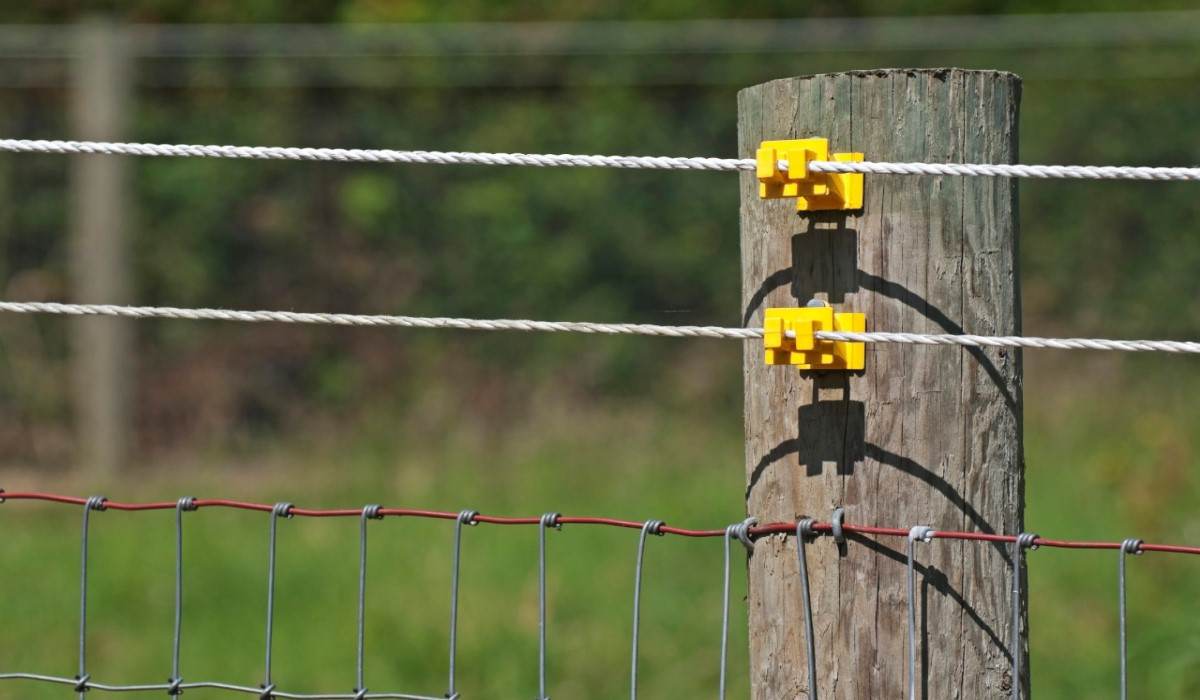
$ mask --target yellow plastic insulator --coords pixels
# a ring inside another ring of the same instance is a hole
[[[820,302],[819,306],[796,308],[767,308],[764,317],[764,336],[765,362],[769,365],[791,365],[803,370],[832,370],[855,371],[865,368],[865,343],[817,340],[815,333],[819,331],[865,332],[866,322],[864,313],[835,313],[828,304]]]
[[[756,174],[759,181],[760,198],[797,198],[797,211],[840,210],[857,210],[863,207],[864,176],[860,173],[814,173],[809,171],[808,162],[815,161],[863,162],[863,153],[829,153],[828,138],[809,138],[805,139],[764,141],[756,153]],[[779,166],[780,161],[787,162],[787,170],[781,170]]]

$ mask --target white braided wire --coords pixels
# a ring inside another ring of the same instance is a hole
[[[978,164],[943,163],[838,162],[828,161],[813,161],[807,164],[813,172],[912,175],[979,176],[1054,179],[1136,180],[1160,181],[1200,180],[1200,167],[1087,166],[1066,165]]]
[[[495,331],[561,332],[593,334],[752,339],[762,337],[762,329],[712,327],[708,326],[668,326],[649,324],[628,324],[497,319],[485,320],[478,319],[325,313],[305,313],[285,311],[246,311],[205,308],[191,309],[167,307],[134,307],[130,306],[36,302],[0,302],[0,312],[120,317],[251,322],[267,322],[348,326],[364,326]]]
[[[375,149],[264,147],[45,140],[0,139],[0,151],[22,153],[123,155],[157,157],[188,157],[275,160],[430,164],[464,164],[504,166],[605,168],[668,170],[751,171],[756,169],[756,160],[730,158],[503,153]],[[807,164],[812,172],[870,173],[875,174],[969,176],[1112,180],[1200,180],[1200,167],[1085,166],[1063,165],[855,162],[812,161]],[[787,163],[781,160],[780,167],[786,169]]]
[[[760,339],[764,335],[762,329],[707,326],[673,326],[646,324],[543,321],[508,319],[479,319],[275,311],[247,311],[205,308],[189,309],[182,308],[39,302],[0,302],[0,312],[27,314],[42,314],[195,320],[390,327],[495,331],[558,332],[593,334],[701,338]],[[1200,342],[1186,341],[1081,339],[1077,338],[1056,339],[1052,338],[875,332],[863,333],[818,331],[815,335],[819,340],[904,344],[1099,350],[1138,352],[1200,353]]]
[[[461,164],[546,167],[598,167],[632,169],[726,171],[755,169],[754,160],[699,157],[674,157],[504,153],[409,151],[382,149],[301,148],[293,147],[256,147],[217,145],[186,145],[76,141],[0,139],[0,151],[23,153],[68,154],[96,154],[165,157],[191,157],[271,160],[436,164]]]
[[[1200,342],[1189,341],[1135,340],[1119,340],[1072,338],[1050,338],[1007,336],[990,336],[877,332],[865,333],[843,332],[816,332],[816,338],[827,340],[873,343],[893,343],[931,345],[953,345],[979,347],[1012,347],[1050,349],[1099,350],[1141,352],[1200,353]]]

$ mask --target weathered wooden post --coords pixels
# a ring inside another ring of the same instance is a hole
[[[744,362],[747,511],[764,520],[793,520],[802,514],[828,521],[834,507],[845,506],[847,523],[1017,533],[1023,525],[1021,357],[1018,351],[868,344],[865,372],[813,373],[764,364],[761,347],[748,343]],[[802,305],[813,296],[828,301],[838,310],[866,312],[868,330],[1014,335],[1020,332],[1017,248],[1017,188],[1010,179],[867,175],[863,211],[798,213],[793,199],[759,200],[754,172],[741,175],[741,229],[744,321],[760,326],[764,307]],[[1020,79],[1009,73],[950,69],[846,72],[778,80],[745,89],[739,95],[739,156],[752,159],[761,140],[826,136],[835,151],[863,151],[867,161],[1015,163]],[[853,536],[841,553],[827,536],[808,549],[818,657],[816,685],[821,698],[903,698],[907,682],[904,540]],[[918,549],[918,695],[929,698],[1007,698],[1011,689],[1008,547],[939,540]],[[756,700],[809,697],[794,537],[760,540],[748,566],[752,694]]]
[[[72,328],[73,402],[77,440],[76,461],[98,476],[110,476],[126,458],[131,430],[130,410],[132,337],[128,320],[116,318],[75,318]],[[128,304],[131,288],[128,255],[128,186],[126,162],[121,156],[74,155],[71,166],[71,224],[72,234],[70,264],[73,301],[80,303]],[[78,26],[77,53],[72,64],[71,116],[74,135],[81,140],[118,141],[124,134],[130,87],[131,62],[122,32],[110,20],[87,19]]]

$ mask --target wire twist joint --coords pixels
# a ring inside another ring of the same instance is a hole
[[[936,532],[932,527],[928,526],[919,525],[911,528],[908,535],[908,540],[915,542],[919,541],[927,543],[932,540]]]

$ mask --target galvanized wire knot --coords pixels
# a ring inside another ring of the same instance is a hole
[[[365,505],[362,511],[362,517],[368,519],[382,519],[383,516],[381,512],[382,506],[378,504]]]
[[[933,538],[935,531],[931,526],[918,526],[911,527],[907,538],[911,541],[930,542]]]
[[[663,535],[662,528],[666,525],[665,521],[653,519],[647,521],[642,525],[648,534],[661,536]]]
[[[1039,548],[1037,541],[1040,536],[1035,533],[1020,533],[1016,538],[1016,544],[1023,549],[1035,550]]]
[[[831,533],[834,540],[837,545],[842,546],[846,545],[846,538],[844,533],[843,526],[845,515],[845,510],[842,506],[834,509],[831,518]]]
[[[815,639],[810,587],[807,563],[806,548],[807,541],[815,538],[816,533],[814,529],[815,519],[806,517],[799,520],[796,527],[796,538],[798,566],[801,588],[801,599],[804,617],[808,687],[808,700],[818,700]]]
[[[1127,554],[1139,555],[1143,553],[1142,548],[1144,541],[1136,538],[1127,538],[1121,542],[1121,551]]]
[[[366,688],[355,688],[355,694],[352,700],[364,700],[368,692]]]
[[[85,674],[75,677],[76,681],[77,681],[74,687],[74,691],[78,693],[83,693],[88,691],[89,689],[88,685],[91,678],[90,674]]]
[[[279,502],[273,505],[272,512],[275,517],[292,518],[293,516],[292,512],[293,504],[286,502]]]
[[[168,695],[173,696],[181,695],[183,692],[181,685],[183,681],[180,677],[168,678],[169,686],[166,691]]]
[[[737,538],[749,552],[754,552],[754,542],[751,538],[748,530],[758,524],[758,519],[754,517],[748,517],[740,523],[731,525],[726,530],[726,536],[732,536]]]
[[[456,520],[463,525],[474,526],[479,523],[475,519],[479,516],[479,512],[475,510],[465,509],[458,513]]]
[[[276,688],[276,684],[272,683],[264,686],[260,686],[262,689],[259,695],[259,700],[272,700],[274,697],[274,692]]]
[[[560,513],[554,512],[549,512],[542,515],[540,519],[540,523],[543,528],[552,528],[561,529],[561,526],[559,522],[560,518],[562,517]]]
[[[186,496],[180,498],[177,502],[177,509],[183,511],[195,511],[197,508],[195,497],[190,496]]]
[[[85,506],[87,509],[99,511],[103,511],[107,509],[107,498],[103,496],[91,496],[86,501]]]

